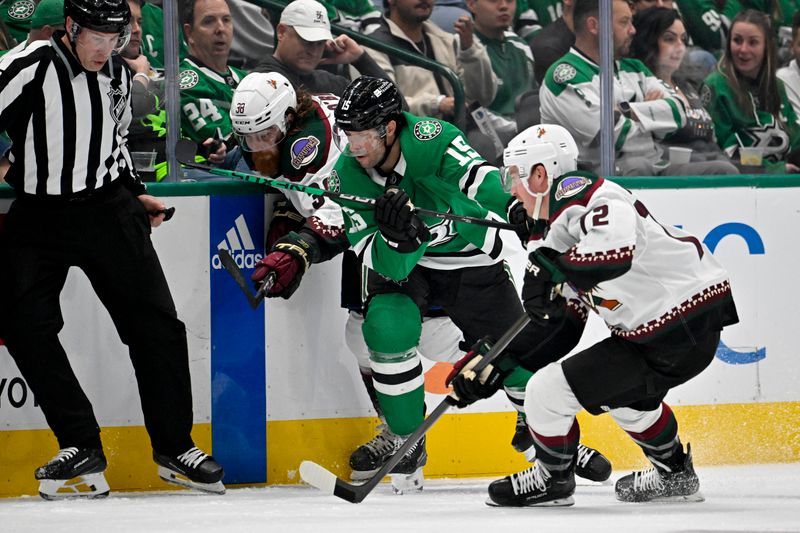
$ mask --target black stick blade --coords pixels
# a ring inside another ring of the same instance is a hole
[[[175,151],[177,160],[183,164],[190,165],[195,163],[195,158],[197,150],[197,145],[195,142],[188,139],[180,139],[176,144]]]

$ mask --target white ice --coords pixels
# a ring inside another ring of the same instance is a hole
[[[355,505],[321,493],[310,487],[275,487],[231,489],[221,496],[178,492],[144,493],[114,493],[105,500],[47,502],[35,497],[0,500],[0,531],[9,533],[28,532],[84,532],[109,531],[114,533],[141,532],[326,532],[481,533],[664,532],[800,532],[800,463],[698,468],[705,503],[628,504],[615,501],[612,486],[577,486],[573,508],[494,508],[485,505],[487,480],[427,480],[424,491],[413,495],[393,496],[388,484],[379,485],[361,504]]]

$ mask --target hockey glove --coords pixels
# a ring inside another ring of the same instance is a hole
[[[523,245],[523,247],[526,246],[530,238],[533,220],[528,215],[522,202],[516,199],[512,198],[507,208],[508,222],[514,226],[514,230]]]
[[[416,250],[426,241],[431,237],[428,229],[421,219],[414,213],[412,204],[406,192],[396,188],[389,188],[382,195],[376,199],[375,208],[375,220],[379,230],[390,246],[403,253],[408,253]]]
[[[525,274],[522,292],[523,306],[533,322],[543,327],[558,322],[565,315],[566,301],[558,292],[557,286],[566,281],[566,277],[558,269],[553,260],[559,253],[549,248],[542,247],[530,253]]]
[[[255,270],[250,278],[258,285],[271,273],[275,273],[275,281],[266,293],[267,297],[280,297],[287,299],[293,294],[298,287],[303,275],[308,269],[310,265],[309,255],[311,246],[302,236],[295,232],[290,233],[278,240],[267,255],[257,263]]]
[[[484,337],[474,344],[470,350],[458,361],[454,365],[453,369],[445,380],[446,385],[452,385],[453,389],[450,395],[456,402],[456,406],[460,408],[466,407],[478,400],[491,397],[502,385],[504,373],[491,364],[486,366],[479,375],[474,372],[474,368],[488,351],[494,342],[488,337]]]
[[[274,244],[291,231],[295,231],[302,227],[305,222],[305,218],[298,212],[288,200],[284,199],[279,199],[274,202],[273,207],[273,213],[267,233],[266,244],[267,249],[271,249]]]

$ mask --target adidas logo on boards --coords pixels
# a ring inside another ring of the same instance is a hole
[[[228,250],[238,266],[243,269],[254,268],[255,264],[263,258],[263,254],[256,252],[256,247],[250,233],[244,216],[240,214],[235,220],[234,225],[225,233],[225,238],[217,244],[217,249],[223,249]],[[223,268],[218,254],[215,253],[212,257],[211,263],[213,268],[217,270]]]

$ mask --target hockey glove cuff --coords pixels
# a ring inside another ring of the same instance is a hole
[[[465,407],[480,399],[488,398],[494,394],[502,385],[505,373],[489,363],[478,375],[474,369],[491,347],[493,341],[487,336],[475,343],[470,351],[454,364],[454,368],[445,380],[446,385],[452,385],[453,390],[449,395],[456,401],[455,405],[460,408]]]
[[[267,255],[257,263],[256,268],[251,278],[257,284],[261,283],[272,272],[275,276],[275,281],[267,292],[266,297],[280,297],[287,299],[293,294],[298,287],[303,275],[311,265],[309,256],[311,245],[295,232],[290,233],[278,240]]]
[[[426,241],[430,239],[429,230],[422,220],[414,213],[414,209],[406,192],[397,188],[390,188],[375,200],[375,221],[381,234],[391,247],[402,253],[409,253],[415,251]]]

